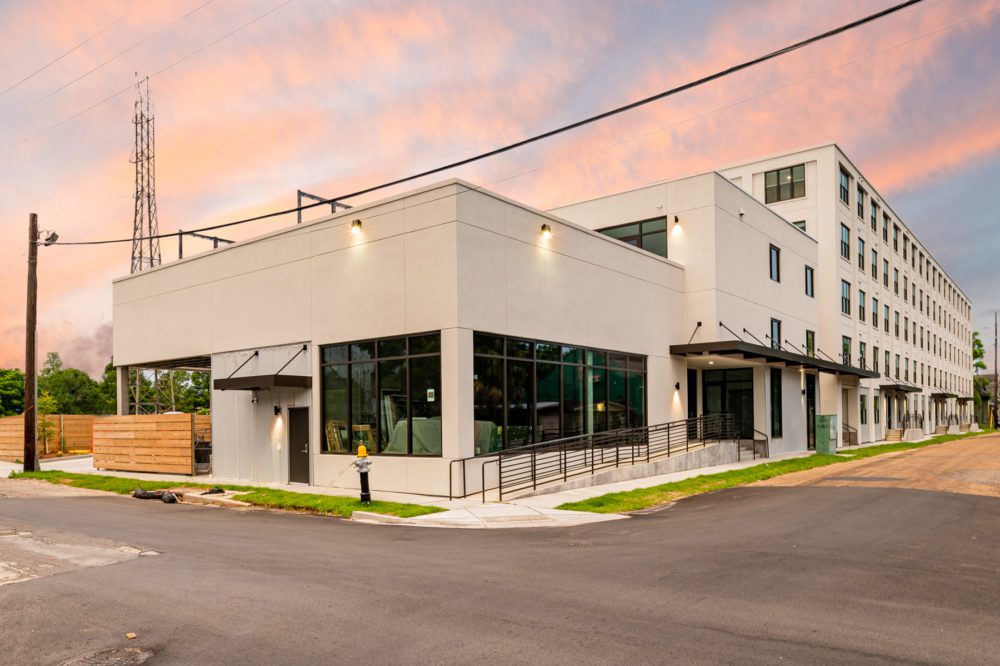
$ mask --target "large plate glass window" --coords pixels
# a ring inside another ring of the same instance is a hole
[[[322,347],[323,422],[321,453],[353,453],[363,444],[370,454],[441,456],[441,378],[440,337],[438,333],[363,341]]]
[[[597,230],[598,232],[665,258],[668,256],[667,239],[667,217],[658,217],[649,220],[610,227]]]
[[[805,196],[805,171],[804,164],[793,166],[771,171],[765,172],[765,202],[769,204]]]

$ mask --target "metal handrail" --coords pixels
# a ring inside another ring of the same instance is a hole
[[[846,423],[842,423],[842,439],[846,442],[844,446],[858,446],[858,434],[857,429]]]
[[[924,418],[923,414],[917,413],[906,413],[902,415],[901,424],[903,429],[922,429],[924,425]]]
[[[593,474],[600,470],[623,465],[645,462],[702,447],[713,442],[736,438],[735,417],[731,414],[715,414],[706,416],[650,426],[627,428],[575,436],[540,442],[450,461],[449,466],[449,497],[454,499],[454,464],[461,464],[462,492],[458,497],[468,497],[467,478],[467,462],[480,462],[480,490],[484,503],[487,491],[497,490],[501,500],[505,493],[537,488],[539,485],[584,474]],[[486,488],[487,468],[491,469],[496,468],[497,486]]]

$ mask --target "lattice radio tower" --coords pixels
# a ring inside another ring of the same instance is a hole
[[[161,264],[158,229],[155,187],[155,153],[154,120],[151,109],[148,77],[136,81],[136,97],[133,122],[135,133],[135,144],[132,162],[135,166],[134,217],[131,268],[132,274]]]

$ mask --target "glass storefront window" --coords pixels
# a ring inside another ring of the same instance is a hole
[[[645,357],[552,343],[474,333],[474,386],[476,453],[585,434],[645,425]]]
[[[371,454],[420,455],[441,455],[441,381],[440,334],[436,334],[381,339],[329,346],[322,349],[323,436],[322,453],[353,453],[363,444]]]

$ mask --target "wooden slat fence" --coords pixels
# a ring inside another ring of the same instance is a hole
[[[160,414],[99,417],[95,419],[93,426],[94,456],[93,463],[95,468],[112,470],[169,473],[190,475],[194,473],[194,457],[193,453],[195,432],[197,428],[210,427],[210,417],[187,414]]]
[[[48,424],[48,441],[44,446],[40,438],[38,446],[38,454],[42,455],[45,450],[51,453],[61,450],[72,451],[92,451],[92,427],[95,417],[91,415],[68,415],[50,414],[43,417]],[[0,460],[9,461],[20,460],[23,456],[23,416],[0,417]],[[41,437],[41,419],[39,419],[39,437]]]

